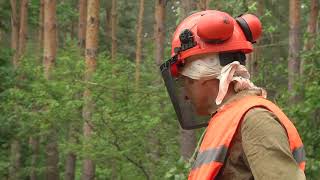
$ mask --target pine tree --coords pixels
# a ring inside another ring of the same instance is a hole
[[[87,0],[79,0],[79,18],[78,35],[78,43],[80,48],[84,49],[85,47],[86,30],[87,12]]]
[[[289,0],[289,44],[288,65],[288,90],[291,91],[294,89],[294,84],[299,74],[300,59],[299,56],[300,44],[299,40],[300,26],[300,0]],[[292,97],[292,101],[293,100],[297,97]]]
[[[144,6],[144,0],[140,0],[139,7],[139,13],[137,25],[136,40],[136,73],[135,78],[137,88],[139,86],[140,76],[140,66],[142,55],[142,40],[143,24]]]
[[[85,73],[85,81],[89,81],[91,78],[96,68],[96,62],[98,46],[99,19],[99,10],[100,4],[99,0],[88,0],[87,18],[86,39],[86,51],[85,58],[86,58],[85,62],[86,66]],[[91,121],[94,105],[92,98],[90,89],[85,89],[84,94],[84,100],[83,115],[84,121],[83,130],[85,142],[89,142],[93,131],[92,126],[93,126]],[[82,180],[93,180],[95,177],[95,164],[93,160],[86,156],[83,162],[83,167]]]
[[[188,160],[192,155],[195,149],[196,145],[196,137],[195,130],[185,130],[180,127],[180,149],[180,153],[184,160]],[[192,1],[190,0],[185,0],[187,1],[183,1],[181,5],[182,5],[181,10],[182,8],[181,16],[181,20],[182,20],[187,17],[192,10]]]
[[[307,30],[308,36],[303,48],[304,51],[307,51],[313,49],[315,45],[315,41],[317,33],[317,28],[319,9],[319,1],[317,0],[312,0],[311,3],[309,18]],[[300,75],[303,76],[304,70],[304,60],[302,57],[300,67]]]
[[[117,0],[112,0],[112,4],[111,17],[111,34],[112,42],[111,55],[111,59],[113,63],[116,61],[117,47],[117,38],[116,34],[117,30]]]
[[[49,81],[52,68],[53,68],[56,58],[57,41],[56,20],[56,0],[45,0],[44,3],[44,41],[43,45],[44,57],[43,62],[44,70],[44,74],[45,78]],[[46,151],[46,180],[59,180],[59,171],[58,167],[59,157],[58,149],[57,134],[58,134],[57,129],[55,125],[51,125],[47,138]]]

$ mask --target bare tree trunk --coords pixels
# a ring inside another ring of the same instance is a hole
[[[14,54],[12,62],[15,69],[18,67],[19,53],[19,27],[17,9],[17,4],[16,0],[10,0],[11,8],[12,12],[11,17],[11,26],[12,30],[11,39],[11,47],[14,52]],[[10,162],[9,175],[9,179],[12,180],[17,180],[21,178],[20,176],[21,160],[21,151],[20,142],[16,139],[14,139],[11,143]],[[21,6],[23,3],[22,1]]]
[[[20,177],[21,159],[21,149],[20,144],[18,140],[13,140],[13,142],[11,144],[11,160],[9,174],[9,179],[12,180],[18,180],[22,177]]]
[[[30,137],[29,144],[31,148],[32,153],[31,158],[31,165],[30,176],[30,180],[37,180],[38,178],[38,176],[36,170],[36,165],[38,160],[39,154],[39,139],[35,137]]]
[[[65,165],[65,180],[74,180],[75,178],[76,163],[77,157],[76,153],[72,151],[69,151],[67,154]],[[70,126],[69,131],[69,140],[68,140],[71,145],[73,145],[77,144],[77,133],[76,129],[80,128],[74,123],[73,122]]]
[[[299,74],[299,66],[300,64],[299,59],[300,41],[299,43],[300,21],[300,0],[289,0],[289,28],[290,26],[289,33],[289,45],[288,66],[288,90],[291,91],[294,89],[294,83],[297,78]],[[292,101],[296,99],[296,97],[292,97]]]
[[[99,19],[99,7],[100,5],[99,0],[88,0],[88,10],[87,8],[88,15],[87,19],[86,40],[86,60],[85,81],[89,81],[91,78],[96,68],[96,61],[98,46]],[[89,142],[91,137],[92,131],[92,126],[91,122],[92,114],[94,106],[94,102],[92,100],[90,89],[86,89],[84,93],[84,98],[83,117],[85,121],[83,127],[85,142]],[[91,158],[86,157],[83,162],[83,169],[82,180],[91,180],[95,178],[95,164]]]
[[[44,66],[44,74],[46,78],[46,79],[50,79],[50,71],[54,64],[56,56],[57,38],[57,34],[56,27],[57,29],[56,20],[56,0],[44,0],[44,58],[43,62]]]
[[[112,4],[111,21],[112,31],[111,29],[112,33],[111,31],[112,45],[111,56],[112,62],[115,62],[116,61],[117,47],[117,39],[116,35],[117,27],[117,0],[112,0]]]
[[[92,116],[93,104],[91,96],[91,92],[87,89],[84,93],[85,104],[83,112],[83,116],[85,120],[83,128],[84,134],[85,142],[90,143],[89,140],[91,136],[93,130],[92,129],[92,125],[90,121],[87,119],[90,119]],[[83,165],[82,180],[93,180],[95,177],[95,164],[93,160],[88,157],[84,157],[86,158],[83,161]]]
[[[312,0],[311,2],[311,6],[310,10],[308,26],[307,28],[308,36],[306,41],[304,45],[304,51],[307,51],[313,49],[315,45],[315,41],[317,33],[317,28],[319,9],[319,4],[318,0]],[[304,60],[302,57],[300,67],[300,75],[303,76],[304,66]]]
[[[76,153],[73,151],[69,151],[67,154],[65,165],[65,180],[74,180],[75,178],[75,174],[77,157]],[[77,130],[78,129],[81,127],[77,125],[79,124],[73,123],[70,124],[69,132],[69,136],[68,138],[69,144],[74,145],[75,145],[78,143]],[[79,109],[79,114],[81,111],[81,109]],[[79,96],[78,98],[80,99],[81,97]]]
[[[180,153],[184,160],[189,160],[194,152],[196,147],[196,138],[195,131],[193,130],[185,130],[181,128],[180,129]]]
[[[196,135],[194,130],[185,130],[181,128],[180,129],[180,134],[179,132],[180,139],[179,137],[180,145],[180,153],[182,157],[186,160],[190,159],[195,149],[196,145]],[[186,18],[193,9],[192,6],[192,0],[185,0],[180,3],[182,3],[181,6],[182,11],[181,14],[181,19],[182,19]]]
[[[39,17],[39,37],[38,35],[39,42],[39,46],[41,50],[43,47],[44,31],[44,0],[40,0],[40,4]]]
[[[198,9],[202,11],[204,10],[208,10],[209,8],[210,0],[199,0],[198,3]]]
[[[31,149],[32,154],[31,155],[31,163],[30,165],[31,167],[29,176],[30,180],[37,180],[38,178],[38,176],[36,168],[37,168],[36,166],[38,161],[39,155],[39,138],[37,137],[30,137],[29,140],[29,145]],[[39,32],[38,36],[39,54],[42,54],[43,48],[44,29],[44,0],[40,0],[39,17]],[[40,58],[41,60],[43,59],[41,58]]]
[[[12,58],[12,63],[14,67],[17,67],[17,58],[18,50],[19,32],[19,26],[17,10],[17,4],[16,0],[10,0],[11,8],[11,43],[11,48],[14,52],[13,59]]]
[[[181,2],[181,20],[182,20],[188,16],[190,12],[194,11],[193,10],[193,0],[184,0],[179,2]]]
[[[27,26],[28,20],[27,22],[28,12],[28,0],[22,0],[20,6],[20,22],[19,39],[18,54],[18,58],[20,58],[24,52],[25,50],[26,43],[27,37]]]
[[[69,152],[67,158],[66,163],[66,167],[65,180],[74,180],[75,178],[75,170],[76,156],[75,154],[71,152],[70,154]]]
[[[59,180],[59,170],[58,166],[59,160],[58,148],[57,139],[57,133],[55,129],[51,129],[53,130],[50,130],[50,133],[47,140],[48,140],[48,144],[46,146],[46,179],[49,180]]]
[[[142,40],[143,26],[142,22],[143,24],[144,6],[144,0],[140,0],[139,13],[138,21],[137,26],[136,46],[136,72],[135,77],[136,83],[136,87],[139,87],[140,75],[140,66],[142,55]]]
[[[84,49],[85,47],[86,30],[87,12],[87,0],[79,0],[79,21],[78,38],[78,43],[80,48]]]
[[[253,71],[253,63],[254,59],[255,59],[253,54],[254,52],[251,53],[247,54],[246,55],[246,66],[250,74],[251,79],[253,76],[254,78]]]
[[[44,53],[44,58],[43,62],[44,70],[44,75],[47,80],[50,80],[50,72],[54,65],[56,57],[57,40],[56,19],[56,0],[44,0],[44,49],[43,47]],[[48,142],[46,145],[46,180],[59,180],[59,172],[58,165],[59,159],[57,139],[57,128],[53,124],[48,135]]]
[[[75,153],[71,152],[70,151],[67,155],[66,163],[65,165],[66,169],[65,174],[65,180],[74,180],[75,178],[75,173],[76,161],[77,157]]]
[[[155,24],[154,28],[155,48],[155,62],[159,67],[162,62],[163,62],[164,58],[164,53],[165,31],[165,19],[166,13],[165,9],[166,5],[166,0],[156,0],[155,3]],[[158,161],[159,161],[160,156],[160,152],[159,147],[160,141],[158,137],[156,136],[157,128],[159,128],[159,124],[158,127],[153,128],[150,132],[148,137],[149,141],[150,152],[152,164],[150,168],[150,179],[154,179],[155,177],[155,173]],[[162,111],[162,106],[160,102],[159,105],[160,111]],[[158,83],[160,83],[161,82],[159,78]]]
[[[71,24],[70,36],[71,40],[74,40],[76,36],[76,30],[77,24],[74,20]]]
[[[110,4],[109,6],[108,2],[106,6],[105,22],[105,30],[106,42],[110,42],[111,32],[111,10],[112,8]]]
[[[86,35],[87,15],[87,0],[79,0],[79,5],[78,3],[79,11],[78,30],[78,45],[80,48],[81,54],[84,54],[84,51],[86,39]],[[68,180],[74,180],[75,178],[75,172],[77,156],[74,152],[70,151],[67,155],[65,165],[65,179]],[[73,125],[70,125],[69,142],[69,143],[74,144],[77,142],[75,135],[76,130],[74,129]],[[74,24],[72,22],[71,32],[71,36],[73,40],[74,27]]]
[[[249,67],[249,70],[251,77],[256,77],[258,75],[259,69],[259,64],[260,52],[261,50],[259,46],[261,41],[257,40],[254,51],[247,57],[249,57],[247,63]],[[264,2],[262,1],[258,1],[257,4],[257,15],[258,17],[262,17],[264,12]]]
[[[154,30],[155,44],[155,57],[156,63],[159,67],[164,59],[164,50],[165,32],[165,12],[166,0],[156,0],[155,9],[155,26]]]

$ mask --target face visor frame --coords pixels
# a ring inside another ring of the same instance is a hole
[[[209,115],[205,116],[201,116],[197,114],[194,106],[190,100],[186,96],[185,88],[181,85],[184,83],[179,82],[179,75],[177,75],[178,69],[183,67],[183,63],[178,61],[177,55],[172,57],[160,66],[160,71],[166,87],[168,93],[177,116],[177,118],[182,128],[188,130],[200,128],[208,126],[208,122],[211,116]]]

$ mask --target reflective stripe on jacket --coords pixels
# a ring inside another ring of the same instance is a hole
[[[215,115],[210,121],[196,160],[189,175],[189,180],[199,180],[214,179],[223,165],[226,158],[229,147],[238,127],[246,113],[251,109],[257,107],[265,108],[274,114],[279,120],[279,121],[286,131],[288,136],[289,145],[293,156],[299,165],[300,169],[304,170],[305,166],[305,154],[302,142],[296,129],[292,123],[284,113],[275,105],[271,102],[259,96],[247,96],[245,97],[234,101],[221,107]]]

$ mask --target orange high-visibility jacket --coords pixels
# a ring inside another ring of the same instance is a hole
[[[297,162],[300,168],[304,171],[305,165],[305,153],[302,142],[298,133],[292,122],[288,118],[281,110],[281,109],[271,102],[259,96],[247,96],[237,100],[236,100],[220,108],[210,121],[196,159],[194,163],[188,179],[191,180],[201,180],[214,179],[218,174],[220,169],[223,165],[227,155],[227,153],[237,129],[246,113],[251,109],[255,107],[261,107],[266,109],[273,113],[278,119],[287,132],[290,148],[294,158]]]

